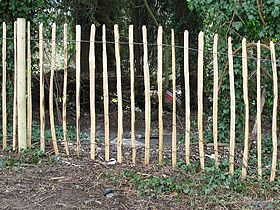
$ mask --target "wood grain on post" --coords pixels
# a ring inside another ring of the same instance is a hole
[[[17,82],[18,82],[17,86],[18,86],[18,138],[19,151],[23,150],[27,148],[26,133],[26,20],[22,18],[18,18],[17,21],[17,56],[18,78]]]
[[[175,167],[177,162],[176,159],[177,138],[176,129],[176,72],[175,53],[175,44],[174,29],[171,29],[171,39],[172,57],[172,83],[173,95],[173,99],[172,120],[172,166]]]
[[[120,52],[119,33],[118,25],[114,25],[114,29],[115,45],[115,53],[116,65],[117,85],[118,106],[118,131],[117,150],[117,160],[120,164],[122,161],[122,153],[123,133],[123,117],[122,100],[122,96],[121,77],[121,71]]]
[[[162,47],[163,49],[162,42],[162,27],[161,25],[158,29],[158,37],[157,41],[158,53],[158,73],[157,77],[158,85],[158,98],[159,104],[158,111],[159,129],[159,164],[162,165],[162,161],[163,157],[162,158],[163,148],[163,119],[162,115],[163,111],[163,106],[162,87],[162,67],[163,69],[162,62]]]
[[[232,46],[231,37],[229,37],[228,40],[228,50],[229,68],[230,87],[230,91],[231,101],[230,99],[231,105],[231,112],[230,135],[230,148],[229,167],[229,172],[232,176],[234,173],[234,158],[235,140],[235,97],[234,78],[233,63],[233,59]]]
[[[13,108],[13,150],[16,150],[17,146],[16,147],[17,141],[17,49],[17,38],[16,27],[17,29],[16,20],[14,23],[14,85]]]
[[[246,179],[247,174],[248,160],[249,139],[249,109],[248,90],[248,76],[247,57],[247,49],[246,40],[245,37],[242,41],[242,55],[243,83],[243,95],[245,107],[245,124],[244,143],[243,161],[242,172],[242,179]]]
[[[81,65],[80,61],[81,57],[81,27],[80,25],[76,25],[76,134],[77,142],[76,140],[77,148],[77,155],[79,158],[81,150],[80,135],[80,83]]]
[[[262,165],[261,154],[262,156],[261,148],[262,144],[261,146],[261,74],[260,70],[261,66],[261,50],[260,41],[258,41],[257,46],[257,141],[258,159],[258,178],[262,179]]]
[[[272,164],[270,181],[274,181],[276,172],[277,160],[277,146],[278,142],[277,135],[277,116],[278,98],[278,85],[277,68],[275,52],[274,44],[271,40],[270,45],[271,57],[272,63],[273,77],[274,95],[273,111],[272,124],[272,133],[273,149]]]
[[[148,60],[148,56],[147,39],[147,31],[146,26],[143,26],[142,28],[143,38],[144,56],[143,54],[144,70],[144,75],[145,95],[145,164],[149,164],[150,148],[150,128],[151,118],[150,114],[151,110],[150,99],[150,84]]]
[[[129,28],[129,43],[130,61],[130,72],[131,98],[131,136],[132,154],[132,163],[135,164],[136,164],[136,155],[135,136],[135,100],[134,87],[135,83],[134,74],[134,56],[133,37],[133,25],[130,25]]]
[[[3,138],[2,136],[3,142],[3,150],[6,149],[7,145],[7,116],[6,97],[6,24],[7,23],[3,22],[3,31],[2,50],[2,126]]]
[[[106,42],[106,27],[107,26],[103,25],[102,30],[102,35],[103,53],[103,58],[102,56],[103,62],[103,90],[104,108],[104,119],[105,137],[105,161],[109,161],[109,148],[110,144],[109,133],[109,101],[108,84],[108,80],[107,61]]]
[[[218,40],[218,36],[216,33],[214,37],[213,54],[213,61],[214,79],[213,98],[213,138],[214,146],[215,160],[215,164],[217,168],[218,166],[218,59],[217,52]]]
[[[45,107],[44,88],[44,76],[43,57],[43,24],[41,23],[39,27],[39,60],[40,78],[40,150],[43,152],[45,152]]]
[[[28,21],[27,24],[27,147],[30,148],[31,148],[32,129],[32,104],[31,87],[31,50],[30,39],[31,41],[30,26],[30,21]]]
[[[91,25],[90,41],[90,45],[89,62],[89,67],[90,73],[89,71],[90,79],[90,117],[91,123],[90,142],[90,149],[91,159],[95,160],[95,144],[96,124],[95,105],[95,60],[95,37],[96,29],[94,24]]]
[[[184,33],[184,69],[185,89],[185,149],[186,161],[186,165],[189,165],[190,163],[190,123],[191,125],[190,118],[190,96],[189,69],[189,32],[186,30]]]
[[[198,86],[197,90],[198,100],[198,122],[199,142],[199,150],[200,160],[201,170],[204,171],[204,151],[203,132],[203,61],[204,41],[204,33],[202,32],[199,33],[198,53],[198,71],[197,82]]]
[[[55,44],[56,36],[56,25],[57,24],[53,23],[52,28],[52,45],[51,62],[50,81],[49,100],[49,107],[50,125],[52,138],[53,148],[56,156],[59,154],[58,149],[56,137],[55,126],[54,120],[53,101],[53,89],[54,77],[55,59],[55,52],[56,42]]]
[[[65,151],[68,156],[69,154],[68,142],[67,137],[67,125],[66,116],[67,112],[66,112],[67,94],[67,73],[68,75],[67,60],[67,24],[64,24],[64,36],[63,40],[64,44],[64,75],[63,92],[63,104],[62,108],[63,124],[63,135]]]

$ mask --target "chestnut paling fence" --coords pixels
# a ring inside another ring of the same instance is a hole
[[[21,150],[31,146],[31,131],[32,113],[31,90],[31,76],[30,23],[20,18],[14,24],[14,64],[13,135],[13,149]],[[204,170],[203,109],[203,73],[204,34],[200,31],[198,39],[198,46],[197,93],[198,107],[197,118],[200,162],[201,170]],[[145,96],[145,164],[149,164],[151,112],[150,85],[150,80],[148,58],[147,28],[143,25],[142,29],[143,37],[143,61]],[[95,41],[96,27],[91,25],[90,42],[89,64],[90,72],[90,117],[91,121],[90,130],[90,158],[95,160],[95,126]],[[118,114],[117,161],[122,163],[123,123],[122,90],[121,83],[120,41],[118,25],[114,25],[114,29],[116,73],[117,80]],[[242,39],[242,48],[243,93],[245,108],[245,124],[242,172],[242,179],[246,178],[248,162],[249,138],[249,108],[248,89],[247,48],[246,39]],[[184,32],[184,63],[185,95],[185,164],[190,165],[190,98],[189,75],[189,42],[188,31]],[[228,41],[228,63],[230,83],[230,102],[231,106],[230,127],[229,173],[234,174],[235,125],[235,96],[233,54],[231,39],[229,36]],[[163,45],[162,41],[163,33],[162,27],[159,27],[157,40],[158,60],[158,70],[157,74],[158,86],[158,102],[159,142],[158,146],[159,154],[158,159],[160,165],[163,161],[163,102],[162,79],[163,72],[162,57]],[[274,98],[272,124],[273,151],[270,181],[275,180],[277,161],[277,114],[278,92],[276,58],[275,54],[274,43],[270,41],[271,63],[273,72]],[[109,100],[106,43],[106,28],[104,24],[102,28],[103,68],[104,127],[105,131],[105,160],[109,161],[110,142],[109,137]],[[213,135],[216,167],[218,167],[218,88],[218,35],[215,34],[213,48],[213,69],[214,75],[213,98]],[[76,136],[77,154],[79,157],[81,152],[80,135],[80,91],[81,63],[80,59],[81,51],[81,26],[77,25],[76,30]],[[131,128],[132,162],[136,164],[135,127],[134,65],[133,25],[129,25],[129,32],[130,85],[131,89]],[[39,25],[39,60],[40,82],[40,149],[45,152],[45,124],[43,46],[43,24]],[[57,142],[54,122],[53,99],[54,71],[56,56],[56,25],[52,24],[52,43],[49,100],[50,123],[53,147],[56,156],[60,154]],[[258,168],[258,177],[262,179],[261,124],[261,82],[260,78],[261,58],[261,45],[259,40],[257,44],[257,146]],[[6,65],[6,24],[3,22],[2,55],[2,141],[3,149],[7,148],[7,136]],[[172,122],[172,165],[176,166],[176,74],[174,29],[171,29],[171,51],[173,99]],[[63,136],[65,153],[69,155],[67,136],[66,117],[67,64],[67,25],[64,24],[64,75],[62,116],[63,114]]]

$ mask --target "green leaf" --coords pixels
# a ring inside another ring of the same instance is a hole
[[[249,15],[248,18],[249,20],[253,20],[254,18],[254,16],[253,15]]]
[[[236,29],[237,30],[239,30],[243,25],[241,21],[235,21],[237,22],[232,22],[232,27]]]

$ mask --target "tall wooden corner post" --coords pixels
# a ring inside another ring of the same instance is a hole
[[[18,18],[17,21],[17,63],[18,71],[17,75],[18,99],[18,108],[17,106],[18,112],[18,147],[19,151],[23,150],[27,148],[26,129],[26,20],[22,18]]]

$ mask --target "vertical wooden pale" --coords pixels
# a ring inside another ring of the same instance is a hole
[[[117,160],[120,164],[122,161],[122,152],[123,132],[123,117],[122,100],[122,96],[121,77],[121,71],[120,52],[119,33],[118,25],[114,25],[114,29],[115,45],[115,53],[116,65],[117,85],[118,106],[118,131],[117,150]]]
[[[231,112],[230,135],[230,148],[229,167],[229,172],[232,176],[234,173],[234,158],[235,140],[235,97],[234,80],[233,61],[233,57],[232,46],[231,37],[229,37],[228,40],[228,50],[229,68],[230,87],[230,94]]]
[[[30,27],[30,23],[28,20],[27,25],[27,147],[30,148],[31,148],[32,127],[32,104],[31,87],[31,50],[30,39],[31,41]]]
[[[144,75],[145,95],[145,164],[149,164],[150,146],[150,128],[151,118],[150,114],[151,110],[150,99],[150,84],[148,60],[148,56],[147,39],[147,31],[146,26],[143,26],[142,28],[143,38],[144,56],[143,54],[144,70]]]
[[[173,95],[173,99],[172,120],[172,166],[175,167],[177,162],[176,159],[177,138],[176,129],[176,72],[175,53],[175,44],[174,29],[171,29],[171,39],[172,57],[172,83]]]
[[[107,61],[106,42],[106,27],[107,26],[103,25],[102,30],[102,36],[103,54],[102,58],[103,60],[103,90],[104,108],[104,120],[105,138],[105,161],[109,161],[109,148],[110,144],[109,133],[109,101],[108,84],[108,80]]]
[[[13,105],[13,150],[16,150],[17,146],[16,147],[17,139],[17,40],[17,36],[16,27],[17,29],[16,20],[14,23],[14,88]]]
[[[54,77],[55,59],[55,49],[56,45],[55,41],[56,37],[56,25],[57,24],[53,23],[52,28],[52,46],[51,61],[51,65],[50,80],[49,99],[49,107],[50,125],[52,138],[53,148],[56,156],[57,155],[59,154],[58,149],[56,137],[55,127],[54,120],[53,100],[53,87]]]
[[[163,119],[162,115],[163,111],[163,106],[162,87],[162,47],[163,49],[162,42],[162,27],[161,25],[158,29],[157,48],[158,46],[158,73],[157,77],[158,85],[158,100],[159,104],[158,111],[159,131],[159,164],[162,165],[162,161],[163,143]]]
[[[249,133],[249,109],[248,90],[248,76],[247,57],[247,49],[246,40],[245,37],[242,41],[242,62],[243,82],[243,95],[245,107],[245,124],[244,143],[243,161],[242,170],[242,179],[246,179],[247,173],[248,161]]]
[[[40,150],[43,152],[45,152],[45,108],[44,89],[44,76],[43,57],[43,24],[41,23],[39,27],[39,60],[40,78]]]
[[[215,160],[215,164],[218,168],[218,59],[217,52],[218,40],[218,36],[216,33],[214,37],[213,54],[213,62],[214,78],[213,97],[213,138],[214,146]]]
[[[261,48],[260,41],[258,41],[257,46],[257,141],[258,159],[258,178],[262,179],[262,171],[261,154],[262,156],[261,147],[261,74],[260,70],[261,66]]]
[[[63,92],[63,104],[62,108],[63,124],[63,135],[65,150],[66,154],[69,155],[68,141],[67,138],[67,126],[66,115],[66,111],[67,93],[67,73],[68,75],[67,61],[68,57],[67,59],[67,24],[64,24],[64,40],[63,38],[64,46],[64,75]]]
[[[17,82],[18,90],[18,141],[19,151],[23,150],[27,148],[26,133],[26,20],[22,18],[18,18],[17,21],[17,56],[18,78]]]
[[[189,32],[186,30],[184,33],[184,69],[185,89],[185,151],[186,161],[186,165],[189,165],[190,163],[190,96],[189,69]]]
[[[278,142],[277,135],[277,116],[278,98],[278,87],[277,68],[275,52],[274,44],[271,40],[270,45],[271,57],[272,63],[273,77],[274,95],[273,111],[272,124],[272,133],[273,149],[272,164],[270,181],[274,181],[276,172],[277,160],[277,146]]]
[[[202,32],[199,33],[198,54],[198,73],[197,80],[198,88],[197,86],[198,104],[198,122],[199,142],[199,150],[200,160],[201,170],[204,171],[204,151],[203,132],[203,61],[204,41],[204,33]]]
[[[131,98],[131,136],[132,154],[132,163],[135,164],[136,164],[136,155],[135,136],[135,100],[134,87],[135,83],[134,74],[134,56],[133,37],[133,25],[130,25],[129,28],[129,42],[130,60],[130,72]]]
[[[91,159],[95,159],[95,141],[96,125],[95,106],[95,61],[95,37],[96,29],[94,24],[91,25],[90,41],[90,45],[89,62],[89,67],[90,73],[89,71],[90,79],[90,115],[91,123],[90,142],[90,149]]]
[[[81,66],[80,62],[81,56],[81,27],[80,25],[76,25],[76,134],[77,142],[76,140],[77,148],[77,155],[79,158],[80,154],[81,148],[80,137],[80,82]]]
[[[2,128],[3,136],[2,138],[3,142],[3,151],[7,146],[7,116],[6,97],[6,24],[7,23],[3,22],[3,31],[2,50]],[[25,30],[24,28],[21,29]],[[22,45],[21,47],[23,47]],[[22,25],[22,22],[21,23]],[[21,32],[22,34],[22,31]],[[22,71],[22,68],[21,69]]]

